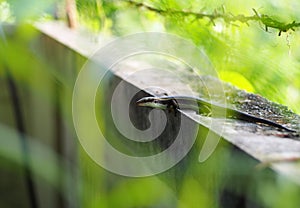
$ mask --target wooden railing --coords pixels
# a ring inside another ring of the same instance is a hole
[[[131,100],[129,107],[119,106],[120,111],[127,111],[134,126],[142,130],[149,126],[148,116],[150,109],[141,109],[135,105],[135,101],[141,97],[163,93],[156,89],[162,89],[174,94],[187,95],[185,88],[169,72],[156,70],[154,74],[148,67],[154,67],[140,60],[131,60],[117,66],[118,70],[109,71],[103,84],[99,89],[98,108],[107,111],[99,115],[99,126],[103,128],[105,134],[111,144],[116,144],[120,151],[134,155],[145,155],[161,151],[169,147],[174,141],[174,136],[184,121],[189,126],[187,135],[194,136],[194,129],[199,128],[195,137],[196,141],[183,159],[173,167],[157,175],[178,193],[183,180],[192,172],[193,176],[202,180],[204,190],[219,193],[215,200],[224,205],[230,201],[241,201],[245,205],[249,204],[248,195],[251,183],[251,191],[258,189],[260,181],[267,176],[275,180],[277,174],[284,174],[295,183],[300,184],[300,174],[299,167],[291,161],[300,157],[300,145],[299,138],[282,138],[280,134],[265,132],[261,133],[249,131],[249,125],[241,121],[227,122],[227,119],[210,118],[198,115],[190,111],[180,111],[180,116],[175,115],[171,112],[166,112],[168,124],[163,133],[153,142],[147,145],[129,140],[118,132],[111,114],[111,104],[116,87],[122,82],[119,100]],[[61,23],[52,22],[35,25],[40,34],[29,44],[36,59],[42,60],[48,67],[35,69],[29,80],[30,85],[40,88],[33,88],[16,80],[22,99],[22,109],[25,116],[28,136],[34,138],[58,155],[57,160],[63,159],[64,163],[57,161],[57,166],[48,167],[51,174],[43,176],[57,185],[45,184],[43,177],[39,176],[39,169],[43,168],[42,164],[32,166],[34,181],[40,207],[81,207],[84,203],[79,194],[79,186],[84,192],[85,187],[79,179],[78,175],[85,177],[89,174],[91,162],[85,164],[82,160],[91,160],[86,158],[87,154],[80,145],[73,125],[72,110],[72,95],[77,75],[91,55],[108,42],[109,38],[98,37],[98,42],[93,42],[76,31],[70,30]],[[15,126],[10,114],[5,109],[9,109],[10,105],[8,92],[1,91],[2,100],[1,104],[2,114],[1,122],[13,127]],[[212,135],[210,139],[222,137],[220,141],[205,160],[199,162],[199,156],[208,134]],[[220,186],[209,185],[208,180],[221,174],[224,179]],[[66,178],[60,169],[62,164],[69,174]],[[114,174],[106,173],[104,177],[115,178]],[[268,167],[264,169],[257,170],[256,165]],[[40,154],[44,158],[46,167],[48,156]],[[239,196],[234,195],[235,190],[241,190]],[[184,139],[181,146],[186,149]],[[136,72],[144,67],[143,73]],[[0,83],[4,85],[5,77]],[[4,137],[0,140],[5,144]],[[22,181],[20,174],[17,179]],[[53,186],[57,188],[61,191],[54,190]],[[158,88],[148,88],[154,85]],[[104,171],[99,167],[97,171]],[[217,124],[212,126],[210,122]],[[32,163],[37,162],[33,158]],[[274,172],[267,168],[271,167]],[[227,199],[225,203],[223,197]]]

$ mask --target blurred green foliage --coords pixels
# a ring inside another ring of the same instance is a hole
[[[223,19],[217,19],[212,22],[206,18],[197,20],[188,16],[159,14],[144,7],[136,7],[130,4],[124,3],[115,14],[113,27],[115,34],[120,35],[128,34],[141,31],[158,31],[175,33],[191,40],[200,48],[204,48],[216,69],[222,76],[221,77],[239,87],[260,94],[269,99],[286,105],[295,111],[299,113],[300,109],[298,104],[300,100],[300,78],[299,63],[300,53],[299,49],[300,37],[299,33],[291,30],[278,36],[279,30],[269,28],[267,32],[264,25],[258,21],[249,21],[248,24],[237,22],[226,23]],[[159,9],[167,10],[173,10],[190,11],[207,14],[226,14],[251,16],[254,15],[254,8],[258,13],[267,15],[281,22],[289,23],[294,21],[299,22],[300,16],[296,9],[300,4],[297,0],[292,0],[283,4],[279,1],[198,1],[187,1],[165,0],[163,1],[143,1],[143,3]]]
[[[107,18],[108,15],[115,12],[117,8],[112,5],[110,7],[106,7],[106,3],[105,5],[101,0],[82,0],[80,1],[76,1],[76,5],[78,10],[78,14],[80,23],[84,25],[90,30],[94,32],[106,32],[110,33],[111,26],[113,21],[109,18]]]
[[[10,5],[11,11],[14,16],[16,21],[19,22],[28,22],[28,20],[32,20],[33,21],[41,18],[42,17],[47,13],[52,13],[53,15],[53,11],[54,7],[53,6],[55,2],[59,2],[56,0],[41,0],[43,1],[35,0],[9,0],[5,1],[1,0],[0,2],[8,2]]]
[[[118,36],[144,31],[153,31],[174,33],[193,41],[200,48],[204,49],[219,74],[220,78],[250,92],[258,93],[271,100],[287,105],[296,112],[300,114],[300,108],[298,104],[300,100],[300,35],[298,30],[283,32],[278,37],[279,29],[268,28],[267,32],[265,27],[260,21],[249,21],[248,24],[239,22],[227,22],[220,18],[213,21],[207,18],[196,19],[190,16],[171,14],[162,14],[143,7],[137,7],[125,1],[77,0],[76,3],[78,12],[79,22],[94,33],[103,32]],[[79,149],[81,175],[80,182],[80,195],[82,207],[168,207],[172,206],[185,207],[209,207],[215,198],[214,193],[208,192],[205,186],[211,183],[210,177],[215,176],[211,180],[219,186],[226,182],[226,171],[231,173],[243,168],[238,165],[238,159],[229,160],[227,153],[218,154],[216,161],[225,160],[218,166],[204,167],[195,162],[189,170],[190,171],[181,183],[181,188],[177,196],[170,188],[155,177],[140,179],[121,178],[106,172],[89,159],[84,150]],[[179,0],[150,0],[146,1],[138,1],[155,8],[167,11],[173,10],[194,12],[208,14],[220,14],[254,16],[253,8],[260,14],[265,14],[281,22],[287,23],[300,21],[300,14],[298,10],[300,4],[298,0],[279,1],[279,0],[255,1],[231,0],[226,1],[214,0],[210,1],[196,0],[183,1]],[[15,37],[8,43],[11,47],[0,51],[0,75],[4,75],[2,69],[5,64],[14,69],[19,81],[28,82],[29,74],[37,72],[39,67],[47,68],[43,62],[39,60],[37,65],[33,52],[22,44],[35,36],[36,32],[20,26]],[[0,21],[22,23],[42,18],[55,13],[57,0],[12,0],[6,1],[0,0]],[[299,202],[299,187],[294,184],[286,183],[286,179],[282,177],[258,181],[256,190],[259,200],[268,207],[295,207]],[[204,175],[191,177],[192,173],[197,173],[204,170],[209,171]],[[42,83],[38,82],[33,88],[42,91]],[[28,68],[24,71],[24,66],[36,66],[32,69]],[[230,164],[232,168],[231,172],[225,166]],[[238,177],[242,177],[246,175],[234,175]],[[233,177],[231,183],[235,182]]]

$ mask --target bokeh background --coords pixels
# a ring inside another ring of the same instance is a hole
[[[239,21],[226,21],[227,16],[241,18],[256,15],[273,19],[272,24],[277,26],[300,22],[300,2],[296,0],[281,1],[277,0],[256,1],[230,0],[226,1],[214,0],[210,1],[196,0],[183,1],[179,0],[127,1],[78,0],[74,1],[36,0],[0,0],[0,44],[1,124],[0,207],[210,207],[239,207],[239,204],[227,204],[223,202],[243,198],[249,195],[246,204],[250,207],[296,207],[300,205],[299,197],[300,191],[299,187],[284,177],[275,174],[269,169],[250,176],[256,183],[247,185],[248,177],[247,172],[256,163],[248,158],[249,166],[240,166],[245,162],[240,155],[233,155],[222,147],[206,165],[190,162],[184,177],[180,177],[180,186],[176,187],[169,181],[178,180],[172,172],[162,176],[137,179],[122,177],[107,172],[94,163],[76,141],[76,137],[72,132],[72,120],[69,102],[75,75],[71,73],[58,71],[56,63],[51,64],[37,52],[29,42],[35,41],[40,34],[31,26],[37,22],[61,21],[77,30],[93,43],[98,44],[103,36],[117,37],[138,32],[152,31],[173,33],[190,40],[206,53],[222,80],[229,82],[241,89],[261,95],[270,100],[287,106],[296,113],[300,114],[300,40],[299,25],[295,24],[294,30],[281,31],[277,28],[268,27],[260,20]],[[29,96],[37,102],[21,102],[21,109],[31,109],[24,113],[23,125],[28,129],[26,134],[29,139],[27,145],[19,143],[20,131],[16,124],[19,117],[14,114],[17,108],[9,100],[11,96],[7,87],[7,74],[7,67],[19,87],[19,93],[22,98]],[[27,167],[34,176],[34,191],[30,193],[26,172],[27,161],[23,157],[29,147],[35,167]],[[62,132],[53,131],[55,125],[61,125],[69,129],[66,134],[73,146],[64,145],[64,150],[60,149],[59,139]],[[57,122],[43,122],[43,128],[34,131],[29,129],[33,126],[39,126],[40,119],[51,117]],[[212,22],[210,18],[183,14],[187,12],[217,16]],[[228,190],[222,187],[237,183],[228,191],[236,193],[237,197],[226,198]],[[49,56],[59,56],[62,63],[66,54],[49,54]],[[53,92],[46,83],[54,83],[55,87]],[[84,58],[77,58],[76,62],[84,63]],[[70,13],[75,13],[75,20],[70,19]],[[62,154],[69,147],[68,154]],[[69,3],[72,11],[67,10]],[[65,90],[57,95],[61,88]],[[33,205],[32,201],[36,200],[37,204]],[[250,187],[246,191],[242,187]]]

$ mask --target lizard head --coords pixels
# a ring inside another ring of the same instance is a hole
[[[143,98],[142,98],[135,103],[139,106],[141,106],[154,108],[161,109],[167,109],[168,105],[169,104],[160,98],[158,97],[145,97]]]
[[[172,97],[168,96],[165,96],[161,97],[146,97],[142,98],[135,103],[139,106],[142,106],[154,108],[159,109],[166,110],[166,109],[171,111],[179,108],[177,101]]]

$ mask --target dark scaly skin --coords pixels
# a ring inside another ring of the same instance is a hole
[[[194,110],[199,113],[211,113],[212,111],[214,118],[219,116],[228,118],[232,118],[253,123],[259,123],[264,124],[284,130],[290,132],[295,132],[295,131],[277,123],[273,121],[251,115],[241,111],[230,108],[225,107],[218,104],[214,104],[207,101],[203,99],[198,97],[186,96],[163,96],[159,97],[145,97],[136,102],[141,106],[146,106],[156,108],[151,105],[154,104],[158,104],[157,108],[166,109],[170,111],[175,111],[179,109],[185,109]]]

